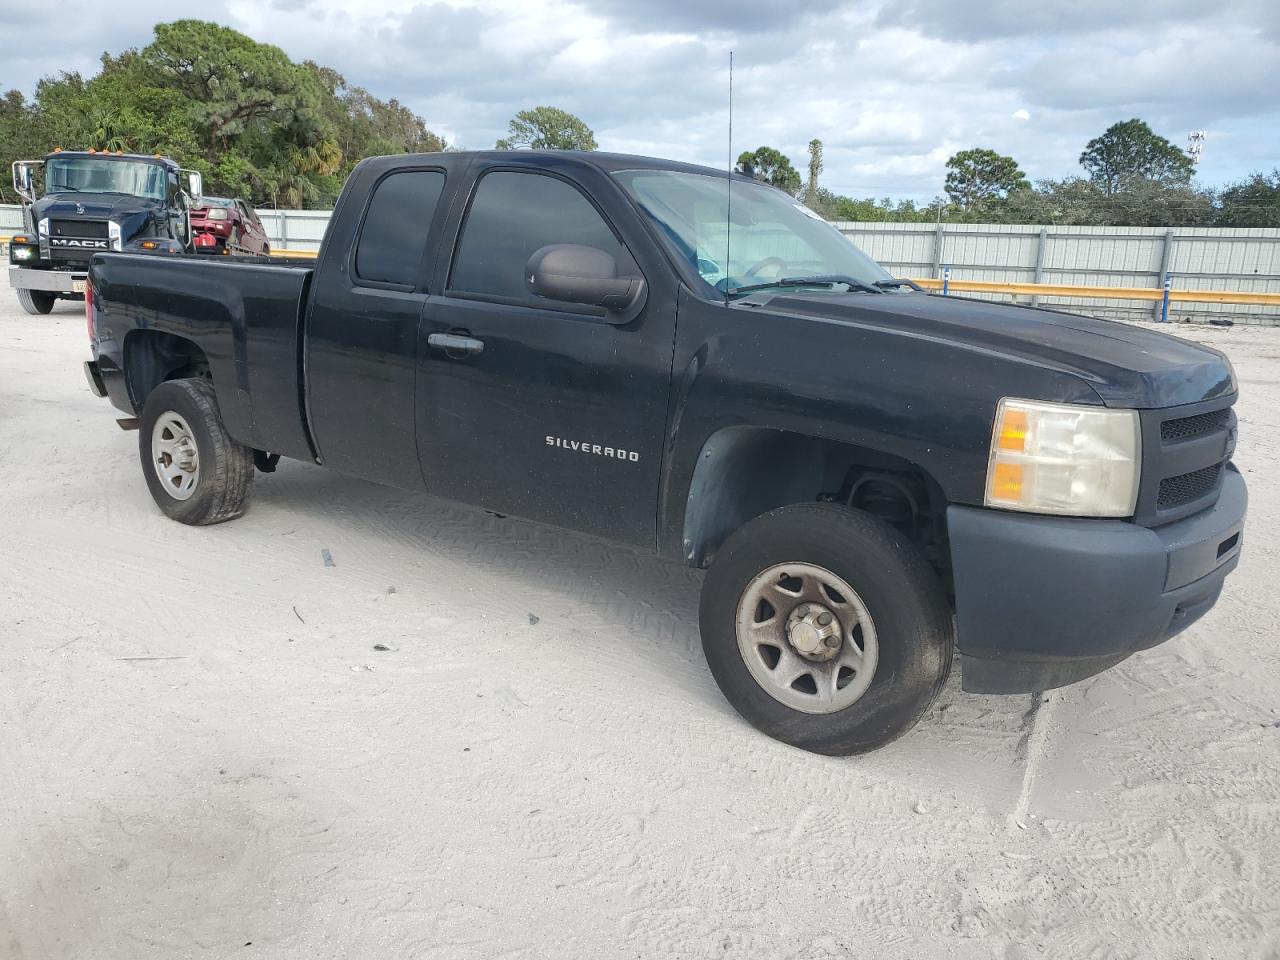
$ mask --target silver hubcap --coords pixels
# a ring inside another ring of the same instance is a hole
[[[810,714],[832,713],[849,707],[863,695],[871,683],[879,655],[874,625],[863,601],[847,582],[824,568],[812,564],[786,563],[768,567],[749,582],[738,604],[736,631],[740,652],[752,676],[770,696],[789,707]]]
[[[161,485],[170,496],[181,501],[190,498],[198,485],[200,474],[199,455],[194,436],[186,421],[178,413],[167,411],[156,421],[152,435],[152,460]]]

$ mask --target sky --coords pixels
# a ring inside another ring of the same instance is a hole
[[[1042,4],[1013,0],[498,0],[359,3],[330,0],[166,0],[163,17],[213,20],[280,47],[295,60],[310,59],[339,70],[349,82],[409,105],[453,145],[490,149],[519,109],[552,104],[583,117],[603,148],[721,166],[729,163],[728,54],[734,50],[733,154],[765,144],[781,149],[804,173],[809,140],[820,137],[825,147],[824,187],[849,195],[926,200],[942,192],[946,159],[957,150],[983,146],[1013,156],[1032,180],[1079,175],[1078,158],[1088,140],[1114,122],[1139,116],[1179,146],[1193,129],[1207,131],[1198,179],[1216,186],[1280,164],[1280,0],[1087,0]],[[0,0],[0,88],[32,92],[39,77],[65,71],[96,72],[99,55],[147,44],[159,5],[63,0],[53,3]]]

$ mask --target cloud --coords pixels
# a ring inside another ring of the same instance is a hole
[[[775,33],[803,19],[819,20],[840,8],[841,0],[810,0],[806,3],[780,3],[776,0],[650,0],[646,4],[631,0],[582,0],[582,7],[617,24],[640,32],[681,32],[705,34],[742,35],[761,33]]]
[[[1027,37],[1048,44],[1065,35],[1081,35],[1128,30],[1158,32],[1166,25],[1208,21],[1218,24],[1233,19],[1254,22],[1274,5],[1274,0],[1220,0],[1212,5],[1199,0],[1127,0],[1123,4],[1112,0],[1073,0],[1069,3],[1028,3],[1023,0],[967,0],[961,4],[951,0],[899,0],[885,4],[876,20],[883,26],[911,27],[929,36],[975,42],[996,38]]]
[[[1275,0],[1130,0],[1031,5],[1016,0],[814,0],[806,5],[765,0],[397,0],[369,6],[342,0],[169,0],[162,16],[213,19],[283,48],[293,59],[314,59],[383,97],[397,97],[461,147],[490,148],[516,111],[545,103],[573,111],[592,127],[602,148],[721,165],[729,163],[727,52],[735,50],[734,151],[772,144],[803,168],[809,139],[825,141],[824,185],[841,193],[926,199],[940,193],[949,154],[978,145],[1012,155],[1033,179],[1074,175],[1083,145],[1115,121],[1139,115],[1178,144],[1192,128],[1211,130],[1200,177],[1215,184],[1273,165],[1280,149],[1280,3]],[[147,44],[158,8],[72,0],[42,5],[0,0],[8,40],[0,54],[0,87],[32,92],[38,77],[64,70],[95,71],[99,54]]]

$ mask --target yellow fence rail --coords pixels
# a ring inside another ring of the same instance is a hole
[[[1160,303],[1165,292],[1159,288],[1109,287],[1055,284],[1009,283],[950,279],[947,283],[948,292],[965,293],[981,293],[1047,297],[1142,300]],[[1280,293],[1269,293],[1171,288],[1169,295],[1169,301],[1280,306]],[[925,278],[914,280],[920,286],[933,291],[942,291],[944,280]]]

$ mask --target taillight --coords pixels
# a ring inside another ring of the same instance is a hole
[[[96,335],[93,311],[93,288],[90,280],[86,277],[84,297],[87,329],[89,340],[91,345],[95,343],[96,339]]]

